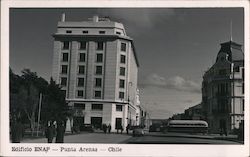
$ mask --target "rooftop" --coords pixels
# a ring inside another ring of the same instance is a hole
[[[219,53],[217,54],[222,53],[227,53],[229,56],[229,61],[234,62],[232,61],[237,61],[244,60],[244,54],[242,50],[242,45],[239,44],[230,40],[230,41],[222,43],[221,42],[221,47]]]

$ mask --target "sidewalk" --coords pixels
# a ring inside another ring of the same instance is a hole
[[[112,143],[116,144],[121,143],[126,140],[127,140],[132,137],[131,136],[126,134],[115,134],[117,133],[105,134],[100,132],[94,133],[83,132],[83,133],[71,135],[69,134],[65,135],[64,139],[64,143]],[[42,138],[33,139],[27,138],[20,142],[22,143],[47,143],[47,139],[44,137]],[[55,142],[55,137],[54,140],[53,142]]]
[[[166,137],[177,137],[194,138],[209,139],[222,140],[226,140],[242,143],[243,145],[244,141],[239,141],[237,137],[237,135],[234,135],[222,136],[218,134],[204,134],[206,135],[200,134],[195,134],[181,133],[169,132],[165,133],[157,132],[150,132],[144,135],[149,136]]]

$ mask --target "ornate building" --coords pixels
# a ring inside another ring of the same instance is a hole
[[[240,123],[244,121],[244,54],[242,50],[241,45],[234,42],[230,40],[229,42],[222,43],[215,62],[211,68],[207,71],[205,73],[203,77],[202,90],[202,107],[205,118],[209,125],[209,131],[212,133],[219,133],[222,129],[226,129],[229,132],[233,132],[234,130],[239,128]]]

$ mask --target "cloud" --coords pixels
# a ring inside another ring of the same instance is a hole
[[[114,18],[118,20],[125,21],[125,24],[132,27],[133,25],[133,28],[128,28],[132,31],[134,30],[138,31],[138,28],[144,29],[148,29],[151,28],[161,22],[164,22],[174,15],[175,15],[175,10],[173,9],[160,8],[156,9],[146,8],[130,8],[122,9],[124,8],[119,8],[119,9],[99,10],[99,14],[100,14],[104,16],[109,16]]]
[[[145,110],[149,114],[150,118],[156,119],[160,118],[158,119],[166,119],[172,116],[173,114],[173,112],[167,109],[165,104],[156,102],[154,101],[150,101],[152,102],[147,102],[142,104],[142,105]]]
[[[143,88],[150,86],[158,87],[162,88],[171,89],[179,91],[183,91],[199,93],[201,92],[201,88],[200,84],[197,83],[193,81],[189,80],[187,80],[179,76],[175,76],[173,77],[167,78],[160,76],[159,75],[154,73],[146,77],[146,79],[140,84],[138,85],[141,86]]]

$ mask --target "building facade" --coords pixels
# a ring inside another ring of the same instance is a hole
[[[122,126],[125,130],[126,124],[136,125],[138,117],[136,117],[139,109],[139,96],[137,88],[137,75],[139,66],[133,41],[126,33],[123,24],[111,21],[107,18],[100,18],[96,16],[86,21],[76,22],[65,21],[65,15],[62,15],[62,20],[58,22],[57,31],[53,36],[54,40],[53,73],[52,75],[54,80],[61,85],[62,89],[65,93],[66,100],[68,104],[72,109],[74,114],[70,124],[74,126],[78,126],[84,124],[91,124],[98,129],[104,124],[111,125],[111,131],[113,131],[117,128]]]
[[[209,131],[212,133],[218,133],[225,129],[231,133],[236,129],[238,129],[240,124],[244,121],[244,54],[242,50],[241,45],[231,41],[222,43],[215,62],[210,69],[206,71],[203,77],[202,88],[202,108],[205,119],[209,125]]]
[[[202,103],[199,104],[194,106],[193,106],[185,110],[184,114],[185,114],[186,119],[191,120],[202,120],[204,119],[202,113]]]

